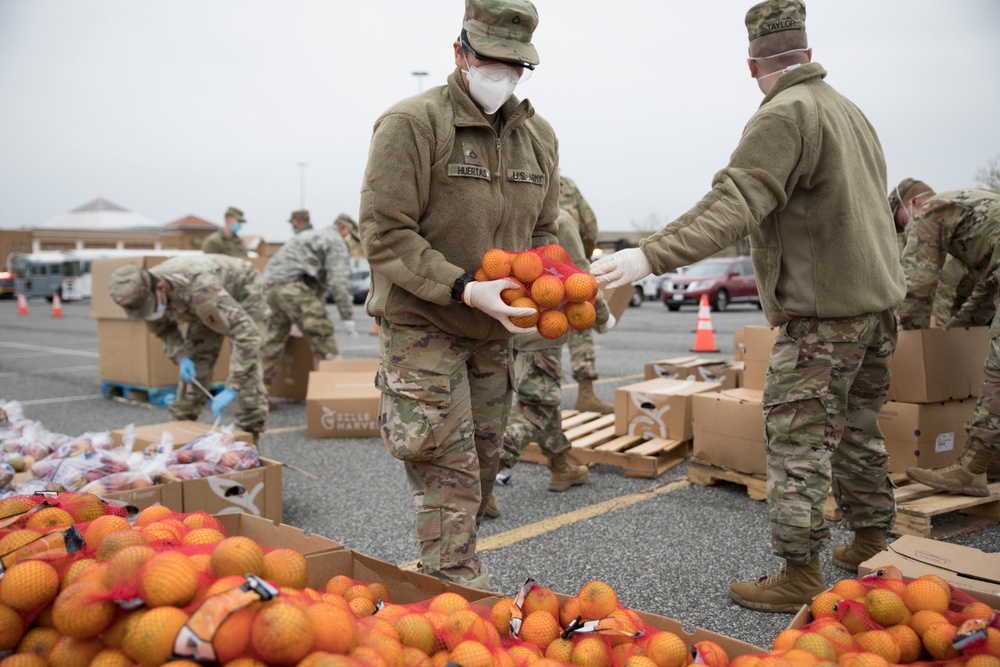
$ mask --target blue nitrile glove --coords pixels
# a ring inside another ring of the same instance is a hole
[[[212,408],[213,416],[218,417],[225,407],[231,403],[238,396],[238,391],[226,388],[213,397],[212,402]]]
[[[181,357],[179,365],[179,375],[181,380],[186,383],[189,383],[197,377],[195,365],[191,358],[187,357]]]

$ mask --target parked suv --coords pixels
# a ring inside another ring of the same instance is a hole
[[[694,264],[682,275],[672,276],[663,283],[661,290],[664,303],[669,310],[676,311],[683,305],[698,305],[703,294],[707,297],[713,311],[724,311],[730,304],[740,302],[751,303],[761,308],[752,263],[748,256],[710,258]]]

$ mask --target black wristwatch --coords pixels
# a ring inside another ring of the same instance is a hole
[[[465,273],[456,280],[452,288],[451,297],[455,302],[462,304],[463,302],[462,298],[465,286],[469,283],[475,281],[475,277],[471,274]]]

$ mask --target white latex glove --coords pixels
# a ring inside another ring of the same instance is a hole
[[[608,320],[603,324],[595,324],[594,328],[597,332],[602,334],[608,332],[615,326],[617,322],[615,316],[609,312]]]
[[[504,303],[500,295],[500,291],[518,286],[507,279],[468,283],[463,290],[463,302],[470,306],[486,313],[497,320],[510,332],[520,334],[534,333],[537,327],[525,328],[518,327],[510,321],[509,317],[521,317],[529,315],[536,311],[530,308],[514,308]]]
[[[636,282],[652,272],[652,268],[649,261],[641,248],[628,248],[600,258],[590,264],[590,273],[602,284],[609,288],[615,288]]]
[[[343,327],[344,331],[348,336],[355,337],[357,336],[356,323],[352,320],[347,320],[343,322]]]

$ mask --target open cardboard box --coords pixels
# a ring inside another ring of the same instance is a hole
[[[162,440],[165,433],[169,433],[173,440],[173,448],[176,449],[188,444],[197,438],[211,431],[213,425],[196,421],[184,420],[134,427],[135,438],[132,450],[141,451],[150,445],[159,444]],[[124,438],[127,427],[111,430],[111,436],[114,443],[119,446],[124,445]],[[238,429],[233,429],[233,435],[237,441],[252,442],[252,434]]]
[[[306,401],[307,423],[307,438],[370,437],[379,435],[377,420],[381,393],[375,386],[374,380],[378,365],[378,359],[357,359],[353,360],[331,360],[319,362],[318,370],[309,374],[309,385]]]
[[[648,439],[663,438],[685,441],[694,437],[691,422],[691,396],[704,392],[717,392],[721,386],[717,383],[711,383],[661,378],[615,388],[615,434],[638,436]]]
[[[717,382],[721,384],[721,389],[739,388],[743,367],[743,362],[730,361],[723,361],[695,356],[684,356],[648,362],[644,366],[644,379],[649,380],[659,378],[682,379],[690,379],[707,382]]]
[[[945,329],[900,330],[892,364],[892,377],[887,400],[913,403],[926,403],[957,400],[978,396],[983,380],[983,366],[989,350],[989,327]]]
[[[181,481],[184,512],[203,511],[210,514],[246,513],[279,522],[283,519],[282,477],[283,463],[260,456],[261,467],[218,475]]]
[[[344,545],[331,539],[316,534],[312,534],[280,522],[244,513],[230,513],[228,514],[214,514],[215,518],[222,522],[228,537],[239,536],[249,537],[265,547],[291,549],[305,555],[344,550]]]

